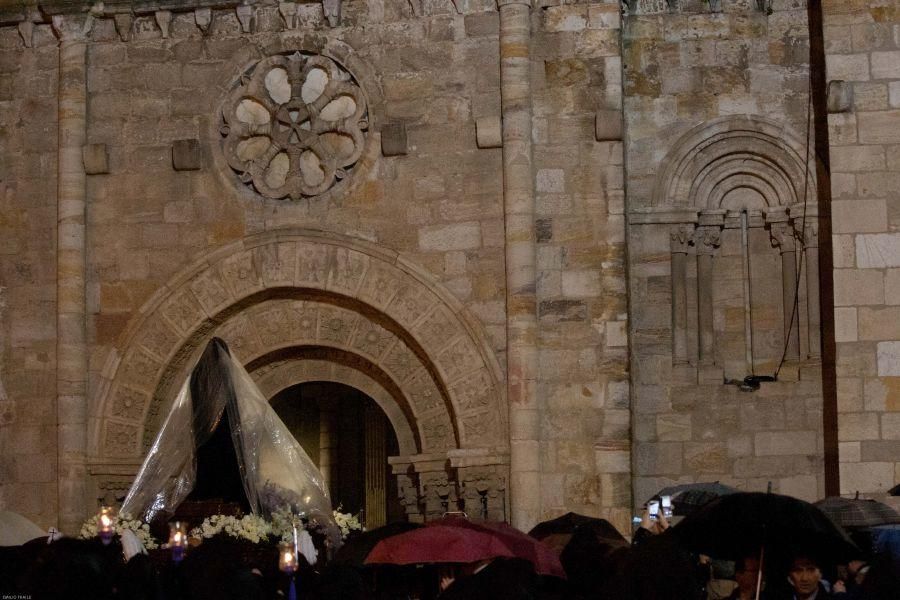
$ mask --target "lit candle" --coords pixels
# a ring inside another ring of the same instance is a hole
[[[186,548],[187,540],[185,524],[177,521],[169,524],[170,529],[169,546],[172,551],[172,560],[177,563],[181,561],[184,557]]]
[[[288,574],[292,574],[296,572],[298,567],[297,559],[297,555],[292,542],[281,542],[279,545],[279,570]]]
[[[110,542],[115,532],[113,512],[110,507],[101,507],[98,519],[98,535],[104,545],[108,545]]]

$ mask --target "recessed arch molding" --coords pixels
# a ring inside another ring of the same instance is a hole
[[[459,472],[477,472],[481,485],[482,500],[490,495],[495,518],[505,511],[508,426],[503,380],[498,363],[481,328],[465,307],[429,274],[397,254],[375,244],[333,234],[303,230],[283,230],[255,235],[208,253],[177,274],[142,307],[120,337],[99,378],[92,414],[89,442],[93,475],[114,471],[121,480],[124,465],[139,464],[195,358],[212,336],[222,336],[258,382],[275,388],[315,380],[349,384],[369,394],[383,408],[398,435],[404,455],[391,459],[404,481],[400,490],[411,519],[425,518],[426,496],[434,489],[434,481],[444,476],[454,491],[443,498],[455,508],[466,484]],[[470,481],[468,494],[477,487]]]

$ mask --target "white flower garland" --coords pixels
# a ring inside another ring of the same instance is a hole
[[[133,519],[127,514],[120,513],[115,515],[114,528],[116,534],[120,536],[127,530],[132,531],[145,548],[149,550],[158,548],[158,544],[151,534],[149,529],[149,525],[137,519]],[[79,533],[79,537],[83,539],[89,539],[97,536],[99,532],[99,515],[93,515],[84,522]]]
[[[342,539],[346,539],[352,531],[360,531],[363,529],[357,515],[353,515],[349,513],[340,512],[341,506],[339,506],[338,509],[333,511],[333,516],[336,523],[340,529]]]
[[[191,530],[190,537],[200,540],[204,538],[209,539],[221,533],[239,539],[243,539],[256,544],[266,540],[271,536],[286,541],[293,540],[294,517],[288,511],[278,511],[273,513],[271,522],[260,516],[252,514],[239,517],[218,514],[206,518],[200,526]],[[297,525],[298,529],[304,529],[303,523],[298,520]]]

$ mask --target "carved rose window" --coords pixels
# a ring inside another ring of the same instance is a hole
[[[245,72],[223,106],[221,127],[223,150],[228,163],[244,183],[265,197],[278,199],[288,197],[295,200],[324,193],[349,174],[362,154],[368,125],[365,96],[351,75],[333,60],[324,56],[298,53],[287,56],[274,56],[262,60]]]

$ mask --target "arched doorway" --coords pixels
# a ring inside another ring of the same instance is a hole
[[[387,458],[398,454],[398,440],[385,413],[372,398],[357,389],[340,383],[317,381],[294,385],[276,394],[270,401],[276,412],[320,470],[328,485],[333,504],[345,512],[360,514],[362,523],[369,529],[407,518],[397,495],[396,477],[392,475]]]
[[[99,377],[89,425],[89,469],[97,498],[111,496],[126,488],[200,350],[213,335],[225,340],[268,399],[299,383],[327,381],[351,386],[372,398],[387,416],[398,439],[399,453],[388,458],[408,520],[424,521],[463,504],[486,506],[491,518],[504,519],[508,511],[506,492],[509,463],[507,410],[500,366],[476,318],[448,291],[416,265],[377,245],[328,233],[286,230],[255,235],[211,252],[186,267],[147,302],[110,351]]]

